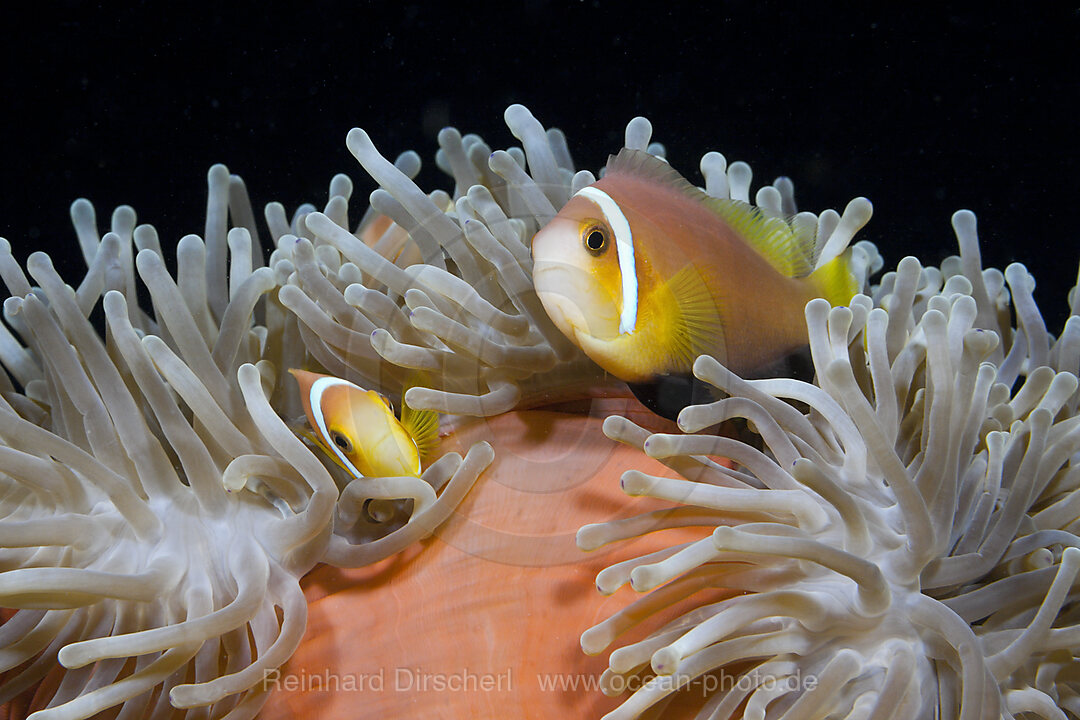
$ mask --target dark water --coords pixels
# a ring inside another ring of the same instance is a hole
[[[166,16],[150,3],[108,14],[85,2],[54,5],[9,27],[0,46],[4,111],[0,115],[5,160],[0,171],[0,235],[11,239],[19,256],[44,246],[62,254],[74,252],[66,208],[75,197],[88,196],[101,210],[126,202],[159,228],[165,245],[202,228],[206,169],[217,161],[244,177],[258,208],[269,200],[323,202],[333,172],[350,172],[363,194],[373,187],[343,147],[348,128],[362,125],[389,156],[415,147],[428,163],[420,179],[426,189],[446,182],[432,162],[436,131],[445,124],[480,133],[496,148],[513,143],[501,115],[509,102],[525,102],[543,123],[565,129],[578,165],[597,168],[620,145],[625,122],[638,113],[649,116],[674,165],[695,180],[699,155],[713,149],[751,163],[759,180],[791,175],[802,209],[840,208],[856,194],[872,199],[876,217],[861,236],[878,243],[890,264],[909,253],[933,263],[954,250],[949,217],[959,207],[977,211],[988,265],[1024,261],[1040,280],[1038,295],[1053,330],[1060,325],[1064,292],[1075,280],[1080,247],[1075,229],[1077,80],[1075,55],[1080,17],[1064,4],[1043,5],[1024,13],[937,10],[841,11],[758,2],[724,2],[722,10],[689,12],[674,4],[633,10],[621,2],[531,2],[506,10],[467,10],[451,2],[423,8],[364,2],[347,11],[332,3],[312,3],[292,17],[215,10]]]

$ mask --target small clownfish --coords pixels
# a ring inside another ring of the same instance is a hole
[[[808,341],[803,309],[809,300],[823,296],[835,305],[846,305],[858,290],[847,251],[814,270],[816,238],[783,220],[766,216],[746,202],[709,197],[661,160],[643,151],[626,148],[609,160],[604,177],[577,192],[548,225],[535,234],[532,245],[534,287],[553,324],[602,368],[625,382],[649,408],[673,419],[681,407],[701,400],[700,387],[692,387],[692,365],[697,356],[708,353],[742,377],[775,374],[805,358]],[[678,395],[674,402],[660,403],[657,388],[665,383]]]
[[[309,423],[314,432],[310,437],[339,465],[355,477],[420,476],[422,459],[428,455],[438,441],[438,419],[436,413],[429,411],[415,411],[403,402],[401,421],[396,417],[387,399],[374,391],[364,389],[344,379],[297,369],[289,369],[299,386],[302,403]]]

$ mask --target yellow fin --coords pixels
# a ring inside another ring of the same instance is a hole
[[[850,248],[813,272],[809,277],[824,298],[834,306],[847,306],[854,295],[860,291],[857,281],[850,267],[850,261],[852,252]]]
[[[421,460],[430,456],[438,446],[439,440],[439,420],[437,412],[430,410],[414,410],[405,400],[405,394],[409,388],[418,385],[422,378],[419,374],[406,382],[402,391],[401,414],[400,421],[402,426],[413,439],[417,446]]]
[[[806,229],[798,229],[788,222],[780,218],[767,216],[757,207],[737,200],[709,198],[704,202],[767,260],[773,268],[787,277],[798,278],[812,274],[816,249],[816,237]]]
[[[666,284],[675,306],[669,317],[673,319],[669,332],[667,349],[675,361],[675,365],[683,372],[690,372],[697,357],[703,354],[713,355],[721,362],[726,362],[726,357],[723,328],[718,309],[700,269],[690,263],[669,279]]]

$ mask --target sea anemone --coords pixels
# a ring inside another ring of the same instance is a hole
[[[308,361],[302,346],[295,343],[296,321],[271,294],[275,274],[262,265],[253,227],[226,228],[227,212],[240,223],[252,213],[243,187],[222,165],[211,169],[206,241],[189,234],[178,243],[176,280],[168,273],[154,228],[136,224],[133,210],[122,206],[113,215],[111,232],[99,239],[93,208],[85,199],[72,204],[72,216],[88,270],[76,290],[64,283],[44,253],[32,254],[26,264],[34,286],[1,241],[0,276],[12,294],[3,309],[13,332],[0,325],[2,444],[0,448],[0,606],[17,609],[0,628],[2,704],[37,686],[34,718],[83,718],[120,705],[120,717],[163,716],[175,708],[195,708],[190,717],[254,717],[270,689],[262,680],[291,656],[305,632],[307,605],[297,580],[319,561],[354,566],[381,560],[429,533],[454,509],[490,458],[490,449],[480,444],[465,458],[449,453],[429,467],[422,478],[386,478],[339,486],[282,419],[300,415],[295,392],[282,369]],[[379,522],[359,512],[368,499],[394,500],[397,511]],[[136,271],[151,299],[152,317],[138,307]],[[104,314],[104,340],[89,318],[100,305]]]
[[[609,594],[628,583],[643,597],[582,634],[582,647],[589,654],[603,653],[628,629],[676,607],[679,615],[642,640],[612,650],[603,682],[612,695],[645,676],[610,718],[631,718],[696,688],[701,718],[979,718],[1020,715],[1049,718],[1080,715],[1080,690],[1075,673],[1080,626],[1074,584],[1080,564],[1080,432],[1077,415],[1080,324],[1075,287],[1070,296],[1071,316],[1058,339],[1049,336],[1032,296],[1034,280],[1019,263],[1001,271],[981,268],[974,214],[962,210],[952,218],[961,253],[934,269],[908,256],[876,286],[844,308],[813,300],[805,309],[817,382],[740,379],[707,355],[696,360],[694,374],[728,396],[712,404],[687,408],[679,417],[680,428],[689,434],[737,417],[759,432],[760,446],[711,435],[649,434],[623,418],[611,417],[604,432],[679,471],[677,480],[630,470],[621,477],[625,493],[675,502],[668,511],[624,521],[583,526],[577,538],[588,551],[669,527],[700,526],[699,539],[609,567],[596,576],[599,591]],[[694,600],[703,589],[719,587],[737,594],[710,604]],[[731,457],[738,469],[722,467],[707,456]]]

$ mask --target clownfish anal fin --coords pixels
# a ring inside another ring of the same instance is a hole
[[[681,410],[688,406],[711,403],[723,396],[722,392],[690,374],[665,374],[655,376],[649,381],[637,383],[628,383],[628,387],[637,399],[650,411],[669,420],[676,421]]]
[[[673,308],[667,314],[671,324],[668,329],[667,350],[673,361],[672,366],[683,372],[689,373],[697,357],[704,354],[712,355],[722,362],[726,362],[723,328],[718,309],[701,270],[692,264],[688,264],[666,282]]]

